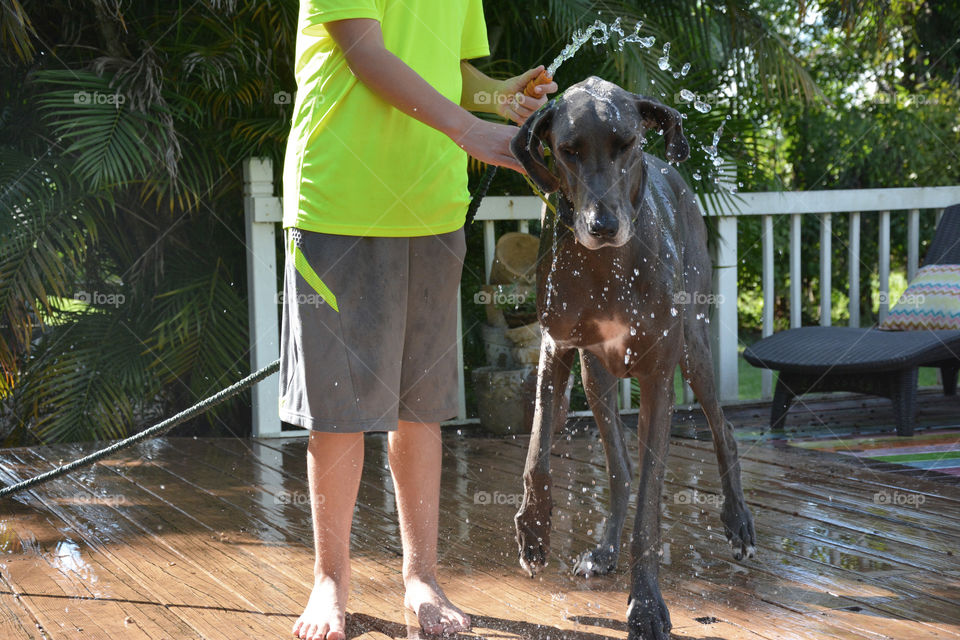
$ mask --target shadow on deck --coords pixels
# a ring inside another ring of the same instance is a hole
[[[308,497],[305,479],[305,441],[165,438],[144,443],[124,454],[0,505],[0,639],[121,638],[286,638],[310,591],[312,566]],[[960,486],[866,467],[856,460],[773,445],[760,437],[741,442],[744,489],[758,525],[758,557],[742,563],[731,559],[719,519],[719,483],[710,442],[673,437],[664,497],[661,583],[678,638],[720,639],[759,638],[960,638]],[[545,573],[532,581],[517,566],[512,520],[518,499],[526,439],[469,437],[446,431],[440,529],[441,579],[449,596],[473,616],[476,632],[462,637],[580,640],[626,637],[625,616],[628,577],[625,560],[611,577],[581,581],[570,574],[572,560],[595,541],[607,494],[601,446],[593,430],[576,429],[555,446],[553,555]],[[417,638],[402,609],[399,538],[383,435],[367,437],[365,466],[352,537],[353,577],[348,634],[366,639]],[[95,448],[87,444],[0,450],[0,482],[28,477]],[[899,499],[877,503],[879,492],[893,493]]]

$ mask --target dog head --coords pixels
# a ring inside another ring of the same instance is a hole
[[[616,85],[596,77],[591,77],[572,87],[529,117],[511,143],[511,150],[537,186],[547,194],[559,190],[572,207],[571,220],[564,220],[572,227],[577,240],[589,249],[626,244],[633,232],[632,220],[641,204],[646,183],[646,175],[642,149],[646,130],[661,131],[665,138],[667,159],[676,162],[684,161],[689,155],[689,147],[683,131],[679,112],[649,98],[628,92]],[[554,169],[548,168],[542,146],[549,147],[554,158]]]

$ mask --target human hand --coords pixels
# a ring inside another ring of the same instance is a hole
[[[521,173],[525,172],[510,150],[510,142],[519,130],[515,126],[492,123],[473,116],[461,131],[450,136],[454,141],[470,155],[485,163],[512,169]]]
[[[530,96],[525,93],[528,84],[544,71],[544,67],[541,65],[518,76],[502,81],[499,87],[495,92],[495,100],[496,110],[498,114],[518,124],[522,125],[528,117],[545,103],[548,95],[557,91],[559,86],[551,80],[548,84],[536,85],[533,89],[534,96]]]

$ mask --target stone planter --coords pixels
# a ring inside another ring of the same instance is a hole
[[[520,366],[528,365],[537,366],[539,360],[540,346],[542,337],[541,328],[537,321],[529,324],[505,330],[505,336],[513,345],[511,351],[512,359]]]
[[[481,324],[481,333],[487,365],[500,369],[513,369],[516,363],[513,353],[514,343],[506,335],[506,327]]]
[[[481,425],[488,431],[500,435],[529,433],[532,427],[533,409],[535,399],[536,379],[536,367],[527,366],[513,369],[497,369],[493,367],[482,367],[472,371],[472,379],[477,400]]]
[[[472,379],[477,400],[481,427],[497,435],[526,434],[532,430],[535,406],[537,383],[537,367],[534,365],[507,370],[499,370],[492,367],[482,367],[472,371]],[[564,411],[568,411],[573,383],[573,376],[571,372],[563,403]]]

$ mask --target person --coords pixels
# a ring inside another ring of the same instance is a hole
[[[519,125],[558,88],[553,82],[539,86],[532,97],[523,95],[524,87],[542,71],[542,66],[507,80],[492,80],[465,61],[490,54],[481,0],[301,0],[296,48],[297,92],[283,175],[283,221],[286,251],[281,337],[280,416],[283,421],[311,430],[306,454],[315,555],[313,591],[292,632],[301,639],[343,640],[350,575],[349,539],[363,461],[363,433],[388,430],[388,457],[395,490],[403,553],[404,602],[427,633],[453,633],[471,628],[469,617],[447,599],[436,578],[441,447],[440,422],[457,415],[456,357],[458,288],[465,250],[463,225],[468,201],[467,154],[486,163],[523,171],[508,148],[517,126],[484,121],[469,111],[495,112]]]

